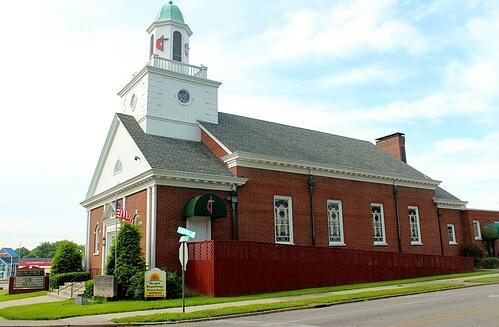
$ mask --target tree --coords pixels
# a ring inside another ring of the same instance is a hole
[[[137,226],[127,223],[123,223],[116,238],[117,256],[116,266],[114,271],[118,284],[118,296],[125,298],[132,298],[135,293],[133,280],[134,276],[145,271],[146,268],[140,245],[141,235],[139,228]]]
[[[21,247],[16,249],[15,250],[19,255],[21,258],[29,257],[28,256],[30,252],[30,250],[25,247]]]
[[[32,250],[30,251],[29,256],[29,257],[36,258],[53,258],[57,247],[61,241],[50,243],[52,242],[43,242]]]
[[[82,262],[82,255],[76,243],[69,241],[60,241],[56,249],[52,264],[51,271],[52,274],[56,274],[70,272],[78,272],[83,271]]]

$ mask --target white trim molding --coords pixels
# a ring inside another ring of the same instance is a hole
[[[446,209],[462,210],[466,210],[467,201],[451,200],[447,199],[443,199],[435,197],[434,196],[433,200],[437,207],[437,208]]]
[[[348,168],[308,161],[286,159],[277,157],[258,155],[246,152],[235,152],[221,158],[230,169],[235,166],[295,173],[319,176],[367,182],[392,185],[395,182],[400,186],[435,190],[441,182],[436,180],[428,179],[412,179],[394,174],[388,174],[381,172]]]
[[[200,129],[204,132],[218,145],[229,155],[230,155],[234,152],[231,151],[217,138],[207,129],[202,125],[202,121],[198,123]]]

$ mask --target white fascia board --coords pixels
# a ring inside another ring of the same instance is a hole
[[[100,206],[112,199],[119,197],[130,195],[147,188],[147,187],[155,184],[182,187],[203,189],[224,190],[229,191],[233,190],[238,186],[245,184],[248,179],[239,177],[222,176],[207,174],[184,172],[169,170],[152,169],[99,194],[87,199],[80,204],[90,210]]]
[[[189,26],[187,24],[183,24],[172,20],[165,20],[167,21],[154,22],[148,27],[146,31],[149,33],[151,33],[154,28],[157,27],[167,25],[173,25],[181,28],[185,28],[187,30],[189,37],[191,37],[193,33]]]
[[[86,199],[93,197],[100,178],[110,150],[112,145],[115,138],[116,133],[121,122],[119,119],[118,115],[115,114],[105,142],[104,146],[102,150],[95,170],[92,178],[91,183],[86,195]],[[150,166],[150,165],[143,153],[139,150],[141,149],[137,147],[142,159]],[[132,141],[133,143],[133,139],[126,129],[123,127]]]
[[[198,122],[200,123],[198,124],[201,130],[205,132],[211,139],[225,151],[229,154],[228,155],[232,154],[233,152],[231,151],[217,138],[207,129],[202,125],[202,122]]]
[[[436,190],[434,189],[442,182],[435,180],[421,180],[411,179],[395,175],[389,175],[373,171],[361,170],[335,166],[313,162],[298,160],[292,160],[274,157],[253,154],[245,152],[236,152],[221,158],[229,168],[237,166],[286,172],[304,174],[343,179],[393,185],[394,181],[399,186]]]
[[[103,166],[108,153],[110,149],[115,135],[118,128],[119,120],[115,113],[110,129],[109,130],[103,147],[96,167],[88,190],[86,195],[86,199],[92,196],[95,191],[98,181],[101,175]]]
[[[437,206],[437,208],[445,209],[466,210],[467,210],[466,206],[468,202],[466,201],[461,201],[445,199],[438,198],[434,197],[433,200],[434,202]]]

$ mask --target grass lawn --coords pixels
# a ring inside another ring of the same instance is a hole
[[[0,302],[7,301],[15,300],[33,297],[44,295],[46,295],[48,291],[40,291],[29,293],[17,294],[9,295],[7,294],[7,290],[0,290]]]
[[[68,301],[34,304],[27,306],[18,306],[6,308],[0,310],[0,317],[13,320],[51,320],[79,316],[123,312],[169,308],[178,307],[182,306],[180,298],[175,300],[153,301],[120,301],[90,304],[82,306],[75,305],[73,301]],[[419,282],[439,280],[451,278],[476,276],[499,272],[499,270],[492,271],[479,271],[471,273],[434,276],[392,281],[377,282],[307,289],[234,297],[220,297],[216,298],[204,297],[199,296],[186,298],[186,306],[194,306],[199,305],[221,303],[280,297],[323,293],[372,287],[396,285]]]
[[[121,323],[153,322],[172,321],[176,321],[192,319],[197,319],[213,317],[218,317],[237,314],[257,312],[263,312],[271,310],[290,308],[305,307],[319,305],[326,305],[340,302],[356,300],[417,293],[428,292],[461,286],[464,284],[457,284],[444,283],[438,284],[407,287],[396,289],[372,291],[352,294],[334,295],[321,298],[263,304],[247,305],[205,310],[193,312],[181,313],[168,313],[143,316],[138,316],[116,319],[112,322]]]
[[[483,283],[498,283],[499,281],[499,277],[485,277],[481,278],[468,280],[466,280],[466,282]]]

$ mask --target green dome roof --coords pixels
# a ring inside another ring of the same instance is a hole
[[[174,5],[172,1],[169,1],[169,3],[164,5],[163,6],[159,12],[156,18],[156,22],[172,20],[173,21],[185,24],[182,13],[178,7],[178,6]]]

